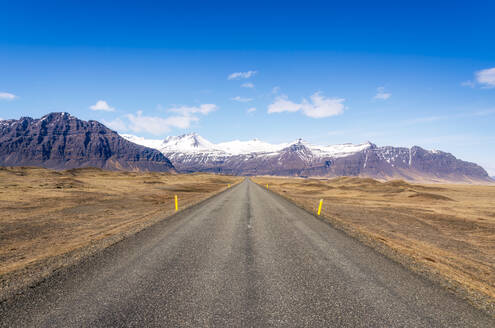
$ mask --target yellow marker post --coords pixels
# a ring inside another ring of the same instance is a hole
[[[178,211],[178,198],[176,194],[174,198],[175,198],[175,211]]]
[[[228,184],[228,188],[232,187],[230,186],[232,185]]]
[[[323,201],[323,199],[320,199],[318,210],[317,215],[320,216],[321,212],[322,205]]]
[[[269,189],[268,184],[266,184],[266,189]]]

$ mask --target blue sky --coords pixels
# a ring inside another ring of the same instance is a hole
[[[0,118],[39,117],[51,111],[66,111],[83,119],[95,119],[106,123],[120,132],[151,138],[158,138],[195,131],[214,142],[258,138],[271,142],[287,142],[301,137],[313,143],[326,144],[371,141],[379,145],[410,146],[414,145],[451,152],[457,157],[479,163],[495,176],[495,28],[493,24],[494,5],[487,2],[444,1],[410,3],[378,1],[360,1],[248,2],[238,4],[230,2],[158,1],[121,2],[89,1],[0,1]]]

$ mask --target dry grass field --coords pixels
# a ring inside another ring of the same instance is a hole
[[[253,181],[280,194],[309,211],[315,213],[320,199],[324,199],[321,216],[329,220],[338,227],[405,265],[428,276],[461,294],[477,305],[493,311],[495,306],[495,186],[451,185],[428,185],[410,184],[403,181],[381,182],[371,179],[345,177],[327,180],[287,178],[257,177]]]
[[[179,196],[179,210],[199,202],[227,188],[229,184],[240,182],[243,178],[205,174],[182,175],[162,173],[145,173],[104,171],[99,169],[80,169],[64,171],[55,171],[38,168],[0,168],[0,299],[22,286],[28,285],[50,274],[58,268],[69,265],[82,258],[116,242],[174,213],[174,194]]]

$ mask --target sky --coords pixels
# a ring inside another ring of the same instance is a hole
[[[391,1],[248,1],[240,3],[233,1],[10,1],[0,0],[0,118],[40,117],[50,112],[66,112],[85,120],[98,120],[116,131],[154,139],[194,132],[215,143],[236,139],[247,140],[255,138],[274,143],[288,142],[300,138],[316,144],[361,143],[370,141],[380,146],[388,145],[409,147],[413,145],[450,152],[458,158],[478,163],[495,177],[495,29],[493,14],[495,6],[488,1]]]

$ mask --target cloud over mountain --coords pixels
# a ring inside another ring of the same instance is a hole
[[[5,92],[0,92],[0,100],[13,100],[19,97],[17,97],[17,96],[11,93]]]
[[[115,108],[111,107],[106,101],[102,100],[98,100],[95,105],[90,106],[89,108],[94,111],[104,111],[111,112],[115,111]]]
[[[328,98],[322,95],[321,92],[316,92],[310,96],[310,100],[303,99],[300,103],[291,102],[286,95],[282,95],[276,98],[274,102],[268,106],[268,113],[295,112],[301,111],[305,115],[312,118],[322,118],[334,116],[342,114],[345,108],[344,103],[345,99],[341,98]]]
[[[174,128],[185,129],[190,127],[193,122],[198,122],[200,119],[197,114],[206,115],[218,109],[217,105],[213,104],[202,104],[198,106],[181,106],[169,108],[167,112],[174,113],[174,115],[164,117],[158,116],[153,116],[145,115],[141,109],[134,114],[127,114],[122,117],[119,117],[111,121],[102,121],[108,126],[120,132],[127,132],[131,131],[137,133],[145,133],[160,136],[170,131]]]

